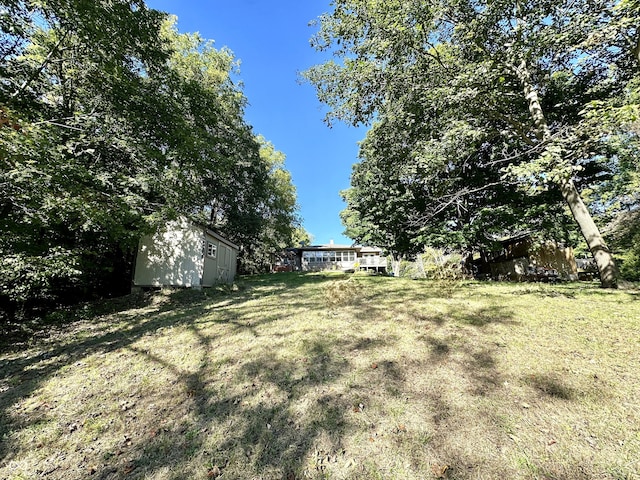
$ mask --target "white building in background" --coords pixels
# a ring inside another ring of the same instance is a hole
[[[354,271],[359,270],[366,270],[384,273],[387,267],[387,260],[380,248],[372,247],[337,245],[332,243],[325,245],[311,245],[287,249],[286,254],[277,259],[273,270],[317,271],[328,270]]]

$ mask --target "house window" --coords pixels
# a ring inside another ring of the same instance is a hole
[[[302,261],[310,263],[319,263],[342,262],[354,262],[356,259],[356,252],[352,251],[304,251],[302,254]]]
[[[216,258],[217,247],[215,244],[211,242],[207,242],[207,256],[212,258]]]

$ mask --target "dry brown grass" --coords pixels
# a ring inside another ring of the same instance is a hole
[[[592,286],[430,282],[378,277],[282,274],[247,279],[233,292],[163,292],[106,305],[113,310],[98,315],[85,312],[84,318],[50,331],[49,337],[0,353],[0,478],[17,479],[186,479],[321,479],[496,479],[640,479],[640,296],[637,291],[603,291]]]

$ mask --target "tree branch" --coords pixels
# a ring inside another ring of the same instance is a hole
[[[52,57],[59,49],[62,43],[66,38],[70,30],[66,30],[60,38],[56,44],[50,51],[36,72],[35,72],[25,80],[22,84],[11,96],[12,99],[16,98],[17,96],[22,94],[29,84],[35,80],[42,72],[50,62]]]
[[[438,207],[433,211],[409,221],[408,225],[416,227],[424,226],[430,220],[450,206],[459,199],[465,196],[485,190],[503,183],[504,182],[494,182],[474,189],[465,188],[449,196],[449,199],[443,203],[441,202]]]

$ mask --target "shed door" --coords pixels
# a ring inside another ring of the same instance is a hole
[[[230,275],[231,252],[229,247],[221,243],[220,248],[218,260],[218,274],[217,278],[219,282],[229,282]]]

